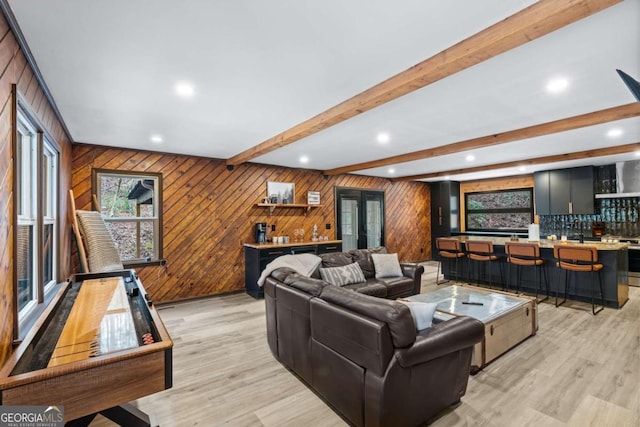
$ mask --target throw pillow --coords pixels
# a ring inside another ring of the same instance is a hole
[[[372,259],[375,267],[375,278],[395,277],[399,277],[403,276],[402,270],[399,263],[397,253],[392,254],[371,254]]]
[[[365,277],[360,267],[357,263],[354,263],[339,267],[320,268],[320,273],[323,280],[333,285],[340,286],[344,286],[350,284],[365,282]]]
[[[432,326],[433,317],[438,303],[417,302],[398,300],[400,302],[408,306],[410,310],[416,326],[416,330],[419,331],[423,330]]]

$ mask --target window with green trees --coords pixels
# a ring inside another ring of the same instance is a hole
[[[162,178],[161,174],[151,173],[140,173],[128,171],[107,170],[95,169],[93,173],[93,183],[94,193],[97,197],[98,208],[110,233],[123,263],[159,261],[162,257],[161,228],[162,221],[161,198]]]
[[[529,224],[533,222],[534,211],[533,204],[533,188],[516,189],[469,193],[465,193],[465,208],[466,230],[471,231],[522,231],[527,230]]]

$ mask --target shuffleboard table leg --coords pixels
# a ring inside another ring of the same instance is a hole
[[[129,403],[125,403],[102,411],[99,413],[121,426],[134,427],[152,427],[151,425],[149,416],[145,413]]]

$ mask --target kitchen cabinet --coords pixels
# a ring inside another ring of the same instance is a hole
[[[536,213],[540,215],[573,214],[595,214],[593,179],[594,175],[592,166],[545,171],[534,173],[534,189]]]
[[[431,247],[432,259],[438,259],[438,252],[436,246],[436,239],[439,237],[450,237],[451,233],[460,231],[460,187],[459,182],[453,181],[440,181],[431,183]]]
[[[244,244],[245,264],[245,288],[247,293],[255,298],[263,298],[263,288],[257,284],[258,279],[268,264],[272,261],[281,256],[286,255],[309,253],[318,255],[323,253],[338,252],[342,251],[342,240],[329,241],[304,243],[276,244]]]

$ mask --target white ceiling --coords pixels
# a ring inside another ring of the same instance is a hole
[[[212,1],[126,0],[9,0],[19,25],[74,141],[227,159],[404,70],[536,2],[528,0],[451,0],[447,1],[389,0],[281,0],[269,2],[257,0]],[[440,81],[280,149],[252,160],[259,163],[326,170],[493,134],[630,103],[635,100],[614,70],[619,68],[640,80],[640,0],[629,0]],[[513,161],[616,145],[640,142],[640,117],[476,150],[474,163],[465,161],[466,152],[394,165],[393,176],[387,167],[356,172],[385,177],[421,174]],[[458,181],[527,173],[537,170],[593,164],[608,164],[635,156],[631,154],[533,166],[522,172],[514,168],[451,176]],[[192,99],[180,99],[173,93],[176,81],[192,81],[196,92]],[[562,76],[571,82],[564,93],[553,95],[544,90],[549,79]],[[384,146],[375,141],[377,132],[388,132],[392,140]],[[616,126],[624,131],[617,139],[606,138],[606,132]],[[165,140],[159,145],[149,140],[156,133]],[[304,166],[298,160],[303,154],[311,160]]]

